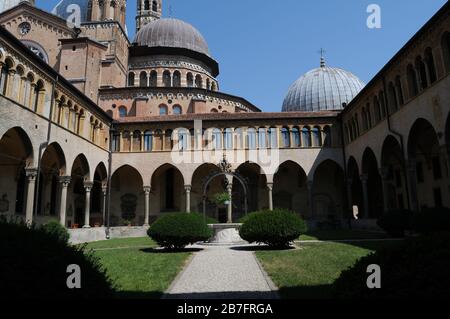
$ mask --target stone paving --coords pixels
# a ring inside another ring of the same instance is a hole
[[[174,281],[166,293],[163,298],[170,299],[275,299],[279,298],[276,288],[257,260],[255,255],[250,246],[246,245],[239,246],[194,246],[190,248],[201,249],[195,253],[191,260],[185,268]]]

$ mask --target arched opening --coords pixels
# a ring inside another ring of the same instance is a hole
[[[131,135],[129,131],[123,131],[122,136],[122,143],[123,143],[122,147],[122,151],[127,152],[131,151],[130,150],[131,144]]]
[[[194,81],[193,74],[191,73],[187,73],[187,79],[186,77],[187,83],[187,87],[191,87],[190,88],[194,86]]]
[[[273,204],[275,208],[284,208],[296,212],[304,218],[311,217],[307,215],[308,209],[307,177],[305,172],[299,164],[292,161],[286,161],[280,165],[274,177],[273,194]]]
[[[158,10],[158,5],[157,1],[153,1],[152,6],[152,10],[153,12],[157,12]]]
[[[375,219],[382,215],[384,207],[383,204],[383,199],[382,180],[378,169],[378,165],[375,154],[373,152],[370,148],[367,148],[363,154],[362,169],[363,174],[367,180],[367,184],[368,206],[369,210],[368,214],[370,219]]]
[[[285,127],[284,126],[281,130],[281,135],[282,143],[281,147],[286,148],[290,148],[291,146],[290,137],[290,133],[289,128]]]
[[[172,87],[172,79],[170,71],[166,70],[165,72],[164,70],[163,77],[163,83],[164,87]]]
[[[94,174],[93,185],[91,193],[91,204],[90,215],[91,225],[98,227],[106,224],[106,218],[105,214],[106,210],[106,195],[107,177],[107,172],[106,167],[104,163],[97,164]]]
[[[298,127],[294,127],[292,130],[292,135],[293,147],[297,148],[302,146],[301,141],[300,132]]]
[[[421,56],[418,56],[416,59],[415,64],[416,62],[416,69],[418,73],[419,77],[420,87],[422,90],[426,89],[428,86],[427,74],[426,70],[426,66]]]
[[[215,202],[215,195],[226,192],[226,176],[219,176],[211,181],[206,189],[207,195],[205,203],[206,205],[206,215],[216,219],[221,223],[227,223],[227,208],[224,206]],[[203,212],[203,188],[206,180],[212,173],[220,171],[217,166],[209,163],[205,163],[196,169],[193,175],[192,179],[191,206],[195,212]],[[238,208],[237,203],[234,202],[235,196],[233,191],[233,212]],[[232,218],[234,219],[237,215]]]
[[[347,178],[349,196],[349,200],[352,217],[359,219],[363,219],[364,217],[363,194],[361,179],[360,180],[359,169],[356,161],[352,156],[348,162],[347,174],[348,174]]]
[[[66,162],[64,152],[58,143],[51,143],[45,150],[42,156],[40,164],[40,172],[36,186],[38,187],[37,196],[35,199],[36,211],[39,218],[39,222],[45,222],[53,218],[58,218],[59,210],[60,200],[58,193],[60,192],[59,181],[60,176],[64,176],[66,171]],[[67,212],[71,213],[69,204],[67,207]]]
[[[135,86],[135,74],[132,72],[130,72],[128,76],[128,86],[131,87]]]
[[[402,85],[400,76],[397,76],[395,80],[395,88],[397,95],[398,104],[401,106],[404,104],[404,98]]]
[[[398,104],[396,91],[393,83],[391,81],[388,85],[388,100],[389,106],[388,104],[389,113],[391,114],[398,110]]]
[[[127,117],[128,113],[127,108],[124,106],[120,106],[119,109],[119,116],[120,118],[124,118]]]
[[[140,74],[140,87],[147,87],[147,73],[144,71],[143,70]]]
[[[419,92],[418,87],[417,75],[415,70],[411,63],[409,64],[407,68],[408,87],[409,91],[409,97],[412,98],[418,95]]]
[[[31,165],[33,161],[33,149],[32,144],[28,136],[22,128],[16,127],[8,130],[0,139],[0,204],[1,213],[7,215],[12,215],[16,214],[25,217],[27,189],[27,181],[25,169]]]
[[[323,227],[337,227],[340,225],[340,221],[344,216],[344,211],[345,203],[344,199],[345,193],[344,173],[342,168],[335,162],[331,160],[327,160],[323,162],[316,168],[313,179],[313,192],[312,196],[314,213],[314,219],[323,223],[324,223]]]
[[[175,71],[173,74],[173,87],[181,87],[181,73],[179,71]]]
[[[247,132],[247,136],[246,147],[250,150],[255,150],[257,147],[256,128],[248,128]]]
[[[149,86],[153,88],[156,87],[157,87],[157,81],[158,75],[156,71],[151,71],[150,75]]]
[[[144,3],[144,10],[150,10],[150,2],[149,0],[145,0]]]
[[[445,32],[442,37],[441,40],[441,45],[442,49],[443,57],[445,68],[447,72],[450,72],[450,32]]]
[[[173,106],[173,114],[176,115],[181,115],[182,113],[182,107],[180,105],[177,105]]]
[[[267,209],[269,206],[267,192],[267,183],[266,176],[258,164],[246,162],[238,167],[239,168],[235,171],[247,181],[248,193],[248,211],[251,212],[263,209]],[[242,216],[245,214],[244,207],[244,191],[241,184],[237,180],[233,180],[233,194],[236,194],[233,200],[237,206],[236,210],[236,214]]]
[[[132,148],[133,152],[140,152],[141,150],[141,132],[137,130],[136,129],[133,133],[132,144]]]
[[[448,204],[448,187],[447,183],[448,177],[445,173],[445,161],[440,151],[439,139],[433,126],[426,119],[418,119],[411,129],[408,139],[408,156],[411,164],[415,164],[415,179],[417,191],[412,190],[413,196],[417,195],[417,204],[419,209],[426,207],[440,207]],[[414,197],[412,202],[415,202]]]
[[[153,196],[157,198],[151,205],[155,211],[160,213],[173,212],[179,212],[186,211],[185,202],[184,179],[180,171],[174,166],[169,164],[165,164],[157,169],[152,176],[152,190]]]
[[[160,105],[159,108],[159,115],[163,116],[168,114],[168,110],[167,106],[163,104],[164,105]]]
[[[429,76],[430,83],[432,84],[437,81],[437,76],[435,62],[432,49],[429,46],[425,51],[425,61],[427,68]]]
[[[144,133],[144,151],[147,152],[151,152],[153,149],[153,136],[152,131],[146,130]]]
[[[408,207],[408,197],[406,185],[407,182],[404,169],[404,165],[405,165],[402,151],[399,142],[390,134],[385,140],[383,144],[381,158],[382,171],[384,182],[382,186],[386,188],[384,191],[386,195],[384,199],[386,200],[385,207],[388,209],[403,209]]]
[[[200,75],[196,75],[195,80],[195,84],[196,88],[203,88],[203,80],[201,76]]]
[[[110,205],[111,209],[110,214],[110,226],[144,225],[145,216],[145,199],[143,189],[143,180],[141,175],[135,168],[128,165],[125,165],[115,171],[111,178],[111,201]]]
[[[85,183],[89,181],[89,165],[87,159],[83,154],[78,155],[73,164],[71,174],[71,182],[68,195],[68,210],[67,219],[69,223],[69,226],[76,225],[75,227],[81,227],[85,225],[86,192]],[[92,207],[92,200],[90,204]],[[70,213],[73,212],[73,215]]]
[[[312,146],[311,135],[311,130],[309,126],[306,126],[302,128],[302,145],[304,148],[308,148]]]
[[[320,127],[316,126],[312,129],[312,146],[315,147],[322,147],[322,140],[321,131]]]

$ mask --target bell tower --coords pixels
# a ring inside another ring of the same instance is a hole
[[[144,26],[148,23],[157,20],[161,18],[162,14],[162,0],[137,0],[137,5],[136,28],[136,33]]]
[[[91,0],[88,4],[88,15],[91,21],[117,21],[125,30],[126,20],[126,0]]]

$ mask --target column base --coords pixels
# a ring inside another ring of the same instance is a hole
[[[91,226],[89,225],[85,225],[81,228],[91,228]]]

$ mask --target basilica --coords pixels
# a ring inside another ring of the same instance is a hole
[[[390,209],[405,208],[417,211],[425,207],[450,206],[450,4],[446,3],[366,85],[349,71],[327,65],[324,57],[314,69],[302,76],[290,87],[278,113],[264,112],[245,98],[221,91],[218,79],[220,68],[200,31],[187,22],[172,18],[163,18],[162,1],[137,0],[136,36],[131,40],[126,32],[126,0],[62,0],[51,13],[37,8],[33,0],[4,0],[0,9],[0,215],[21,217],[29,223],[41,224],[54,219],[88,239],[101,238],[106,229],[144,229],[160,216],[170,212],[202,212],[222,223],[236,222],[248,212],[264,209],[286,208],[302,216],[314,227],[335,226],[376,227],[376,218]],[[71,3],[81,7],[81,22],[78,26],[68,22]],[[215,200],[221,193],[230,195],[225,206]],[[220,169],[234,174],[213,178]]]

